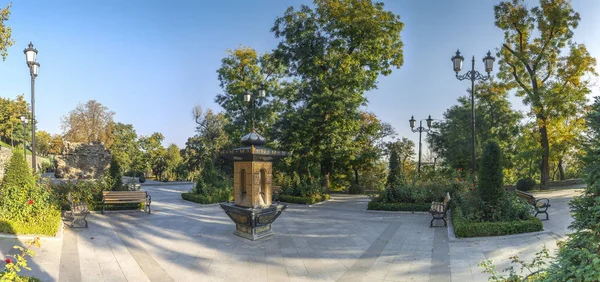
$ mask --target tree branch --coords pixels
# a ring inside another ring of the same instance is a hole
[[[544,43],[540,52],[537,57],[533,66],[533,70],[537,70],[538,65],[542,58],[546,48],[552,40],[554,35],[554,22],[553,20],[551,27],[548,40]]]
[[[523,90],[527,92],[528,95],[531,95],[531,91],[521,82],[517,74],[517,70],[515,65],[508,62],[507,63],[512,69],[512,74],[515,80]]]

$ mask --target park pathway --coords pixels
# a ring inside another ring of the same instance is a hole
[[[430,215],[426,213],[409,213],[366,211],[368,200],[366,196],[334,195],[330,201],[312,206],[290,205],[273,225],[275,236],[267,240],[252,242],[233,235],[234,225],[218,205],[200,205],[181,200],[180,193],[190,190],[191,184],[172,185],[146,185],[142,187],[153,196],[153,213],[149,215],[139,211],[94,213],[89,216],[89,229],[65,229],[63,240],[42,242],[41,255],[32,260],[33,275],[41,277],[43,281],[241,281],[367,281],[487,281],[477,265],[482,259],[492,258],[503,266],[512,254],[521,253],[526,257],[532,255],[543,243],[555,249],[555,241],[566,234],[566,226],[570,220],[566,203],[576,192],[571,190],[547,193],[552,202],[550,221],[545,221],[548,233],[510,237],[459,240],[448,237],[448,228],[429,228]],[[0,239],[0,251],[7,250],[9,239]]]

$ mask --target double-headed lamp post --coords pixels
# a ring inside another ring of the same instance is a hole
[[[244,95],[244,101],[247,102],[251,103],[252,118],[251,120],[252,132],[255,132],[255,109],[257,105],[257,99],[258,101],[258,106],[261,106],[264,98],[266,97],[266,90],[262,84],[258,90],[258,97],[254,97],[256,96],[250,92],[246,92]]]
[[[30,71],[31,81],[31,111],[32,133],[32,140],[31,144],[32,152],[32,167],[34,174],[36,171],[36,153],[35,130],[35,93],[34,95],[35,78],[37,77],[40,64],[36,60],[38,50],[34,48],[32,43],[30,42],[28,46],[24,51],[26,58],[26,62],[28,66]]]
[[[23,140],[24,154],[25,160],[26,162],[26,125],[28,124],[28,120],[25,116],[21,116],[21,120],[23,123],[23,129],[24,127],[23,133],[24,131]]]
[[[476,80],[485,81],[490,79],[490,72],[492,71],[495,58],[491,56],[491,52],[489,50],[486,55],[483,59],[485,70],[487,72],[487,76],[483,75],[474,69],[475,65],[475,59],[473,55],[472,62],[472,69],[464,74],[462,75],[457,74],[461,71],[464,58],[461,54],[459,50],[457,50],[455,55],[451,59],[453,63],[453,68],[456,73],[456,78],[461,81],[467,79],[471,80],[471,150],[472,174],[472,179],[473,183],[475,182],[476,166],[476,153],[475,124],[474,95],[475,91],[474,89]]]
[[[433,120],[430,114],[427,119],[420,120],[419,123],[419,127],[415,128],[414,128],[416,120],[415,121],[414,116],[411,116],[411,118],[409,121],[412,133],[413,132],[419,132],[419,144],[418,165],[418,172],[420,175],[421,169],[421,164],[422,144],[422,137],[421,139],[422,132],[429,132]],[[422,124],[422,120],[426,120],[427,124],[427,128],[424,128]]]

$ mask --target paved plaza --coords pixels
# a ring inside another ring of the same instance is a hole
[[[565,237],[570,219],[567,202],[581,191],[577,189],[560,190],[537,194],[551,199],[550,220],[544,222],[545,231],[540,233],[490,238],[455,239],[446,228],[429,228],[430,215],[425,213],[381,212],[365,210],[369,200],[366,196],[334,195],[330,201],[312,206],[290,205],[273,225],[275,236],[265,240],[253,242],[232,235],[235,226],[218,205],[201,205],[181,200],[180,193],[190,190],[192,184],[143,186],[152,196],[153,213],[149,215],[138,211],[108,212],[104,215],[95,212],[89,216],[89,229],[65,229],[62,239],[44,239],[36,257],[30,260],[31,272],[24,272],[48,281],[459,281],[487,281],[477,264],[483,259],[493,259],[502,268],[507,265],[508,258],[516,253],[528,259],[544,245],[554,252],[557,240]],[[4,254],[20,241],[9,238],[0,238],[0,251]]]

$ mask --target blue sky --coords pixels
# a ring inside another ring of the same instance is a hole
[[[0,96],[13,98],[22,93],[30,100],[30,82],[23,51],[31,40],[39,52],[40,71],[36,83],[36,114],[39,129],[60,134],[60,119],[80,103],[95,99],[116,113],[114,120],[135,125],[138,134],[145,135],[161,131],[165,136],[165,144],[174,143],[182,147],[187,139],[194,134],[194,123],[190,115],[193,105],[220,110],[213,97],[220,92],[216,71],[227,50],[246,45],[264,53],[275,47],[277,42],[270,30],[276,17],[282,15],[287,7],[312,3],[300,0],[220,1],[156,1],[152,0],[58,1],[14,1],[9,24],[12,28],[15,45],[9,49],[9,55],[5,62],[0,62]],[[400,15],[406,27],[401,34],[405,47],[405,65],[390,76],[380,78],[379,88],[366,94],[370,102],[367,109],[394,126],[399,135],[418,141],[418,134],[410,131],[408,120],[413,115],[418,119],[424,119],[430,114],[435,118],[441,118],[444,111],[463,95],[471,83],[456,80],[449,59],[459,47],[466,60],[475,54],[477,70],[484,71],[481,59],[487,51],[500,47],[503,33],[493,25],[493,5],[498,1],[486,0],[442,1],[426,0],[384,1],[387,9]],[[600,12],[600,1],[573,0],[572,4],[581,15],[582,20],[575,34],[575,41],[586,44],[591,54],[600,60],[600,20],[595,19]],[[524,109],[519,98],[512,98],[513,108]],[[598,86],[594,86],[594,96],[600,93]]]

